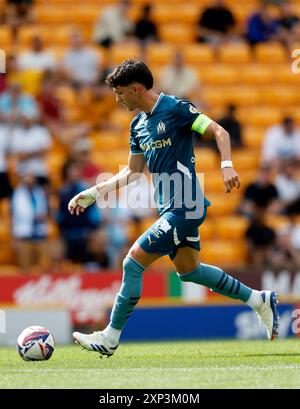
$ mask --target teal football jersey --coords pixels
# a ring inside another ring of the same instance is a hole
[[[144,154],[152,179],[155,191],[155,199],[160,215],[168,211],[184,213],[186,218],[197,219],[202,217],[205,207],[211,205],[203,193],[195,172],[194,139],[194,133],[190,127],[201,113],[188,101],[161,93],[155,105],[150,113],[141,112],[132,120],[130,128],[130,148],[131,154]]]

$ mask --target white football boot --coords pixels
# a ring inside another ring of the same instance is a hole
[[[261,291],[262,303],[261,307],[258,309],[256,311],[259,321],[263,323],[266,329],[269,340],[274,340],[278,337],[279,321],[279,316],[277,311],[277,307],[278,301],[276,292],[271,291]]]
[[[113,346],[100,330],[98,331],[88,335],[77,332],[73,332],[73,338],[75,342],[79,344],[85,349],[89,351],[94,351],[100,353],[101,355],[112,356],[119,345]]]

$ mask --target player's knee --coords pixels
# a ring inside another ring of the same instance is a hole
[[[138,275],[142,275],[143,271],[144,271],[144,267],[133,258],[130,256],[128,255],[124,258],[123,263],[123,273],[125,276],[128,275],[133,275],[137,276]]]

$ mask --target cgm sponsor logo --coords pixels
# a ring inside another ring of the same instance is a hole
[[[172,144],[171,139],[169,138],[167,139],[163,139],[154,141],[152,140],[151,142],[147,143],[141,144],[141,149],[144,151],[153,150],[163,148],[167,146],[171,146]]]

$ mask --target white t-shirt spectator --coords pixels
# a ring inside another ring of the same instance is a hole
[[[95,50],[91,48],[87,47],[83,47],[79,49],[71,49],[67,51],[63,58],[62,64],[64,69],[68,72],[72,80],[78,82],[82,84],[90,84],[97,80],[99,73],[99,57]]]
[[[168,94],[176,95],[180,98],[186,98],[199,86],[199,82],[197,76],[192,68],[185,66],[179,70],[172,66],[168,66],[163,69],[161,74],[160,81],[160,85],[164,92]]]
[[[7,125],[2,123],[1,125],[0,123],[0,173],[5,173],[7,170],[7,163],[6,156],[9,151],[10,147],[10,129]]]
[[[133,31],[133,25],[127,17],[122,12],[121,8],[117,6],[107,6],[103,11],[101,16],[96,23],[94,27],[93,37],[93,41],[100,42],[107,39],[111,39],[113,42],[117,43],[123,40],[128,32]]]
[[[284,129],[281,125],[277,125],[268,129],[266,133],[264,142],[263,147],[263,153],[262,151],[263,160],[270,161],[282,158],[300,157],[300,132],[299,128],[295,128],[293,133],[290,135],[286,135]]]
[[[54,55],[50,52],[46,51],[38,52],[28,51],[21,54],[18,59],[18,66],[21,71],[30,70],[34,70],[41,71],[50,70],[55,68],[56,62]]]
[[[12,134],[12,151],[15,153],[32,153],[37,152],[41,150],[46,150],[50,149],[51,145],[51,136],[49,131],[46,127],[39,125],[34,125],[29,128],[17,127],[13,129]],[[48,175],[46,164],[43,155],[37,154],[35,157],[19,161],[18,166],[19,173],[28,172],[37,177],[42,176],[44,177]]]
[[[277,190],[279,195],[279,199],[283,201],[287,204],[291,203],[299,198],[300,198],[300,181],[297,180],[292,178],[289,178],[282,174],[279,174],[275,179],[274,184]]]

